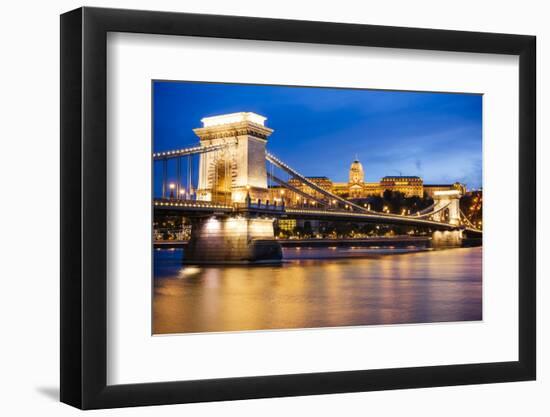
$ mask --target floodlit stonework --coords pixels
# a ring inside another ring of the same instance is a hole
[[[452,231],[437,231],[433,232],[431,242],[431,247],[438,249],[453,248],[462,246],[463,232],[460,230],[456,230]]]
[[[193,130],[199,138],[202,151],[199,161],[199,179],[196,200],[229,204],[268,199],[268,189],[265,156],[267,141],[273,130],[265,126],[266,117],[250,112],[242,112],[202,118],[203,127]],[[273,218],[230,216],[219,217],[213,216],[193,219],[191,238],[186,251],[186,261],[193,263],[237,263],[281,260],[282,256],[281,245],[274,239]]]
[[[193,219],[191,239],[186,250],[186,260],[190,263],[240,263],[266,261],[274,261],[282,259],[282,250],[280,244],[274,239],[273,224],[273,219],[241,217],[211,217]]]
[[[248,192],[253,201],[258,199],[265,200],[268,194],[265,161],[265,150],[268,138],[274,131],[265,126],[265,117],[249,112],[242,112],[204,118],[202,119],[203,127],[194,129],[195,134],[200,138],[201,147],[207,148],[218,145],[231,144],[222,150],[206,151],[200,155],[199,168],[199,182],[197,192],[197,200],[230,203],[244,203]]]
[[[446,191],[436,191],[433,196],[434,202],[434,216],[433,214],[434,221],[442,222],[443,221],[450,223],[452,225],[460,225],[460,202],[461,192],[457,190],[448,190]]]

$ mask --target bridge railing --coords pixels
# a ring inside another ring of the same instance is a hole
[[[228,204],[221,202],[213,202],[197,200],[181,199],[175,199],[177,198],[169,199],[155,198],[153,204],[156,207],[171,208],[169,207],[180,208],[208,208],[231,209],[234,205],[230,203]]]
[[[259,199],[254,201],[248,198],[244,203],[234,203],[234,207],[238,209],[255,209],[285,212],[285,206],[284,202],[271,201],[267,200],[261,200]]]

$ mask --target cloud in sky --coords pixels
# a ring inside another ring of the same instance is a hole
[[[357,153],[365,169],[367,181],[377,181],[385,175],[421,175],[427,183],[446,183],[463,180],[471,188],[481,187],[482,174],[482,96],[469,94],[429,93],[367,90],[177,82],[155,82],[153,91],[154,115],[154,148],[158,151],[189,145],[198,142],[191,129],[200,126],[201,117],[241,111],[252,111],[268,117],[267,125],[276,130],[268,142],[269,150],[306,175],[325,175],[336,181],[346,181],[350,164]]]

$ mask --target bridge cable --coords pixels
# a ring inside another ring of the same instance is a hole
[[[360,211],[365,212],[374,212],[349,201],[326,190],[320,187],[280,160],[273,155],[266,151],[266,159],[302,182],[314,190],[334,200],[337,200],[354,208]]]
[[[268,173],[268,175],[272,181],[273,181],[293,192],[299,194],[303,197],[313,200],[319,204],[325,206],[329,205],[325,201],[315,198],[311,196],[305,192],[291,185],[287,182],[270,173]]]
[[[463,218],[471,228],[477,231],[480,231],[481,233],[481,229],[478,229],[468,218],[463,212],[461,208],[460,210],[460,213]]]

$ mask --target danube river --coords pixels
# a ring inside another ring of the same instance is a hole
[[[284,248],[285,261],[279,265],[253,266],[181,266],[183,251],[179,249],[155,250],[153,328],[154,334],[309,328],[387,324],[419,323],[482,320],[482,247],[452,249],[411,251],[404,249],[355,248]]]

